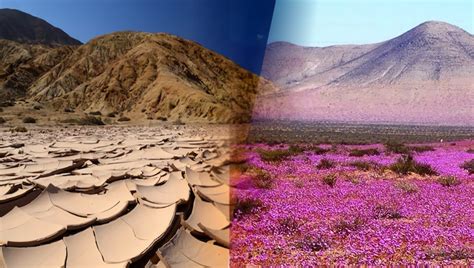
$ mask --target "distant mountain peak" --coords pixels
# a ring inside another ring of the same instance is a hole
[[[341,45],[326,47],[311,47],[275,45],[267,49],[262,70],[262,75],[279,85],[282,90],[271,96],[267,96],[268,101],[257,107],[256,115],[273,118],[300,118],[324,120],[341,120],[403,122],[424,122],[446,124],[461,124],[468,123],[474,126],[470,101],[474,91],[474,81],[472,77],[474,70],[474,35],[456,26],[441,21],[427,21],[396,37],[380,43],[364,45]]]
[[[81,42],[71,37],[62,30],[52,25],[46,21],[19,10],[13,9],[5,8],[0,10],[0,39],[4,39],[24,43],[38,44],[55,45],[80,45]]]
[[[454,25],[445,22],[437,21],[428,21],[423,23],[422,23],[405,33],[405,35],[415,34],[419,36],[430,37],[439,37],[448,36],[454,33],[463,35],[464,34],[470,34],[462,29]]]

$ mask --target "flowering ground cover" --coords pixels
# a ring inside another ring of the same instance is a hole
[[[246,170],[233,181],[237,203],[231,228],[231,263],[235,268],[247,265],[280,266],[355,265],[448,265],[472,266],[474,262],[474,176],[462,165],[474,158],[472,151],[474,141],[463,141],[455,143],[443,143],[414,146],[409,149],[411,157],[388,151],[385,146],[379,144],[358,146],[343,145],[314,147],[258,144],[245,146],[247,159]]]

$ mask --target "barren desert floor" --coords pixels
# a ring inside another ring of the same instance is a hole
[[[8,127],[0,128],[0,222],[1,266],[14,267],[91,267],[106,266],[159,267],[168,266],[193,267],[197,266],[224,267],[229,265],[229,249],[230,202],[229,195],[230,145],[237,132],[230,127],[216,125],[202,126],[162,125],[157,127],[134,126],[98,126],[28,127],[27,132],[17,132]]]

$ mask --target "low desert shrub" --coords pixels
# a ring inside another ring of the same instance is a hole
[[[292,145],[290,146],[289,146],[288,150],[291,155],[296,155],[301,153],[304,152],[304,149],[296,145]]]
[[[82,125],[105,125],[105,124],[100,117],[90,116],[89,115],[82,118],[77,118],[67,119],[61,122],[66,123]]]
[[[322,179],[322,182],[326,185],[331,186],[329,187],[334,187],[336,184],[337,180],[337,176],[334,174],[327,174],[329,175],[325,175]]]
[[[42,108],[43,107],[39,105],[35,105],[33,108],[36,110],[41,110]]]
[[[375,164],[371,162],[367,161],[356,161],[349,163],[349,165],[358,169],[358,170],[367,171],[371,169]]]
[[[103,114],[99,111],[93,111],[88,113],[90,114],[88,115],[100,116]]]
[[[115,112],[111,112],[107,114],[107,117],[113,118],[116,117],[117,113]]]
[[[70,108],[64,108],[63,112],[64,111],[66,113],[73,113],[74,111],[74,109]]]
[[[473,174],[474,174],[474,159],[471,159],[471,160],[464,162],[460,167],[466,170],[467,170],[470,175]]]
[[[317,252],[325,250],[329,248],[330,246],[329,242],[320,235],[314,236],[310,235],[307,235],[303,237],[303,238],[296,242],[296,247],[297,247],[304,250],[312,252]]]
[[[411,155],[404,155],[398,159],[396,163],[390,165],[389,169],[397,173],[402,175],[406,175],[411,172],[414,173],[424,176],[425,175],[437,175],[437,172],[432,169],[430,165],[416,162]]]
[[[402,143],[395,141],[389,141],[384,144],[386,151],[388,152],[402,154],[408,154],[410,151],[410,149]]]
[[[377,150],[378,149],[372,148],[368,149],[352,149],[349,154],[349,156],[360,157],[367,155],[369,156],[378,155],[381,153]]]
[[[260,157],[263,161],[272,162],[278,162],[286,159],[290,156],[293,155],[287,150],[283,150],[279,149],[275,150],[267,150],[259,149],[261,150],[257,150],[257,152],[260,156]]]
[[[300,225],[298,222],[298,221],[291,217],[286,217],[278,219],[278,228],[280,232],[287,234],[295,233],[299,229]]]
[[[460,184],[461,184],[461,180],[460,182],[455,176],[442,176],[438,178],[438,184],[439,182],[442,186],[449,187],[456,186]]]
[[[323,158],[323,160],[322,158],[316,167],[319,169],[329,169],[334,167],[335,166],[335,162],[329,159]]]
[[[269,173],[262,169],[258,168],[253,168],[248,172],[252,179],[253,184],[258,188],[263,189],[271,189],[273,186],[273,179]]]
[[[0,124],[4,124],[6,121],[3,117],[0,117]]]
[[[32,117],[26,117],[23,119],[23,123],[36,123],[36,119]]]
[[[435,151],[435,148],[431,146],[424,145],[422,146],[412,146],[408,147],[410,151],[416,152],[419,153],[431,151]]]
[[[472,154],[474,154],[474,148],[471,148],[466,151],[466,152]]]
[[[330,149],[326,149],[318,146],[313,146],[315,147],[311,147],[310,150],[311,151],[317,155],[321,155],[326,153],[330,151]]]
[[[419,190],[418,186],[416,184],[406,181],[401,181],[395,184],[396,187],[406,193],[410,194],[418,192]]]
[[[127,117],[123,117],[125,116],[121,117],[116,121],[122,122],[129,121],[131,120],[131,119]]]
[[[156,118],[158,119],[156,120],[163,121],[167,121],[168,119],[166,117],[160,116]]]
[[[342,235],[346,235],[352,232],[359,230],[365,225],[366,221],[366,220],[359,216],[357,216],[352,219],[340,219],[336,221],[333,227],[335,233]]]
[[[379,204],[374,207],[374,217],[378,219],[400,219],[403,217],[397,206],[393,205],[392,205]]]
[[[27,129],[24,127],[16,127],[9,130],[13,133],[14,132],[27,132]]]
[[[237,199],[236,202],[233,213],[234,217],[250,214],[255,211],[255,210],[263,207],[263,205],[262,201],[254,198],[245,198],[241,199]]]

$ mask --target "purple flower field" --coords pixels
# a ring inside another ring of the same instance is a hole
[[[262,152],[283,151],[288,150],[288,146],[249,145],[245,147],[248,165],[248,170],[234,179],[235,190],[233,194],[238,200],[232,226],[231,239],[232,243],[231,262],[234,267],[246,265],[279,266],[354,265],[448,265],[473,266],[474,259],[474,178],[462,165],[474,157],[468,150],[474,147],[474,141],[465,141],[454,144],[429,144],[435,150],[411,153],[415,162],[429,165],[436,174],[420,175],[410,171],[405,174],[398,173],[392,166],[401,156],[397,153],[388,152],[383,145],[322,147],[328,151],[315,153],[310,149],[304,148],[278,161],[262,161]],[[352,149],[376,149],[379,155],[349,156]]]

